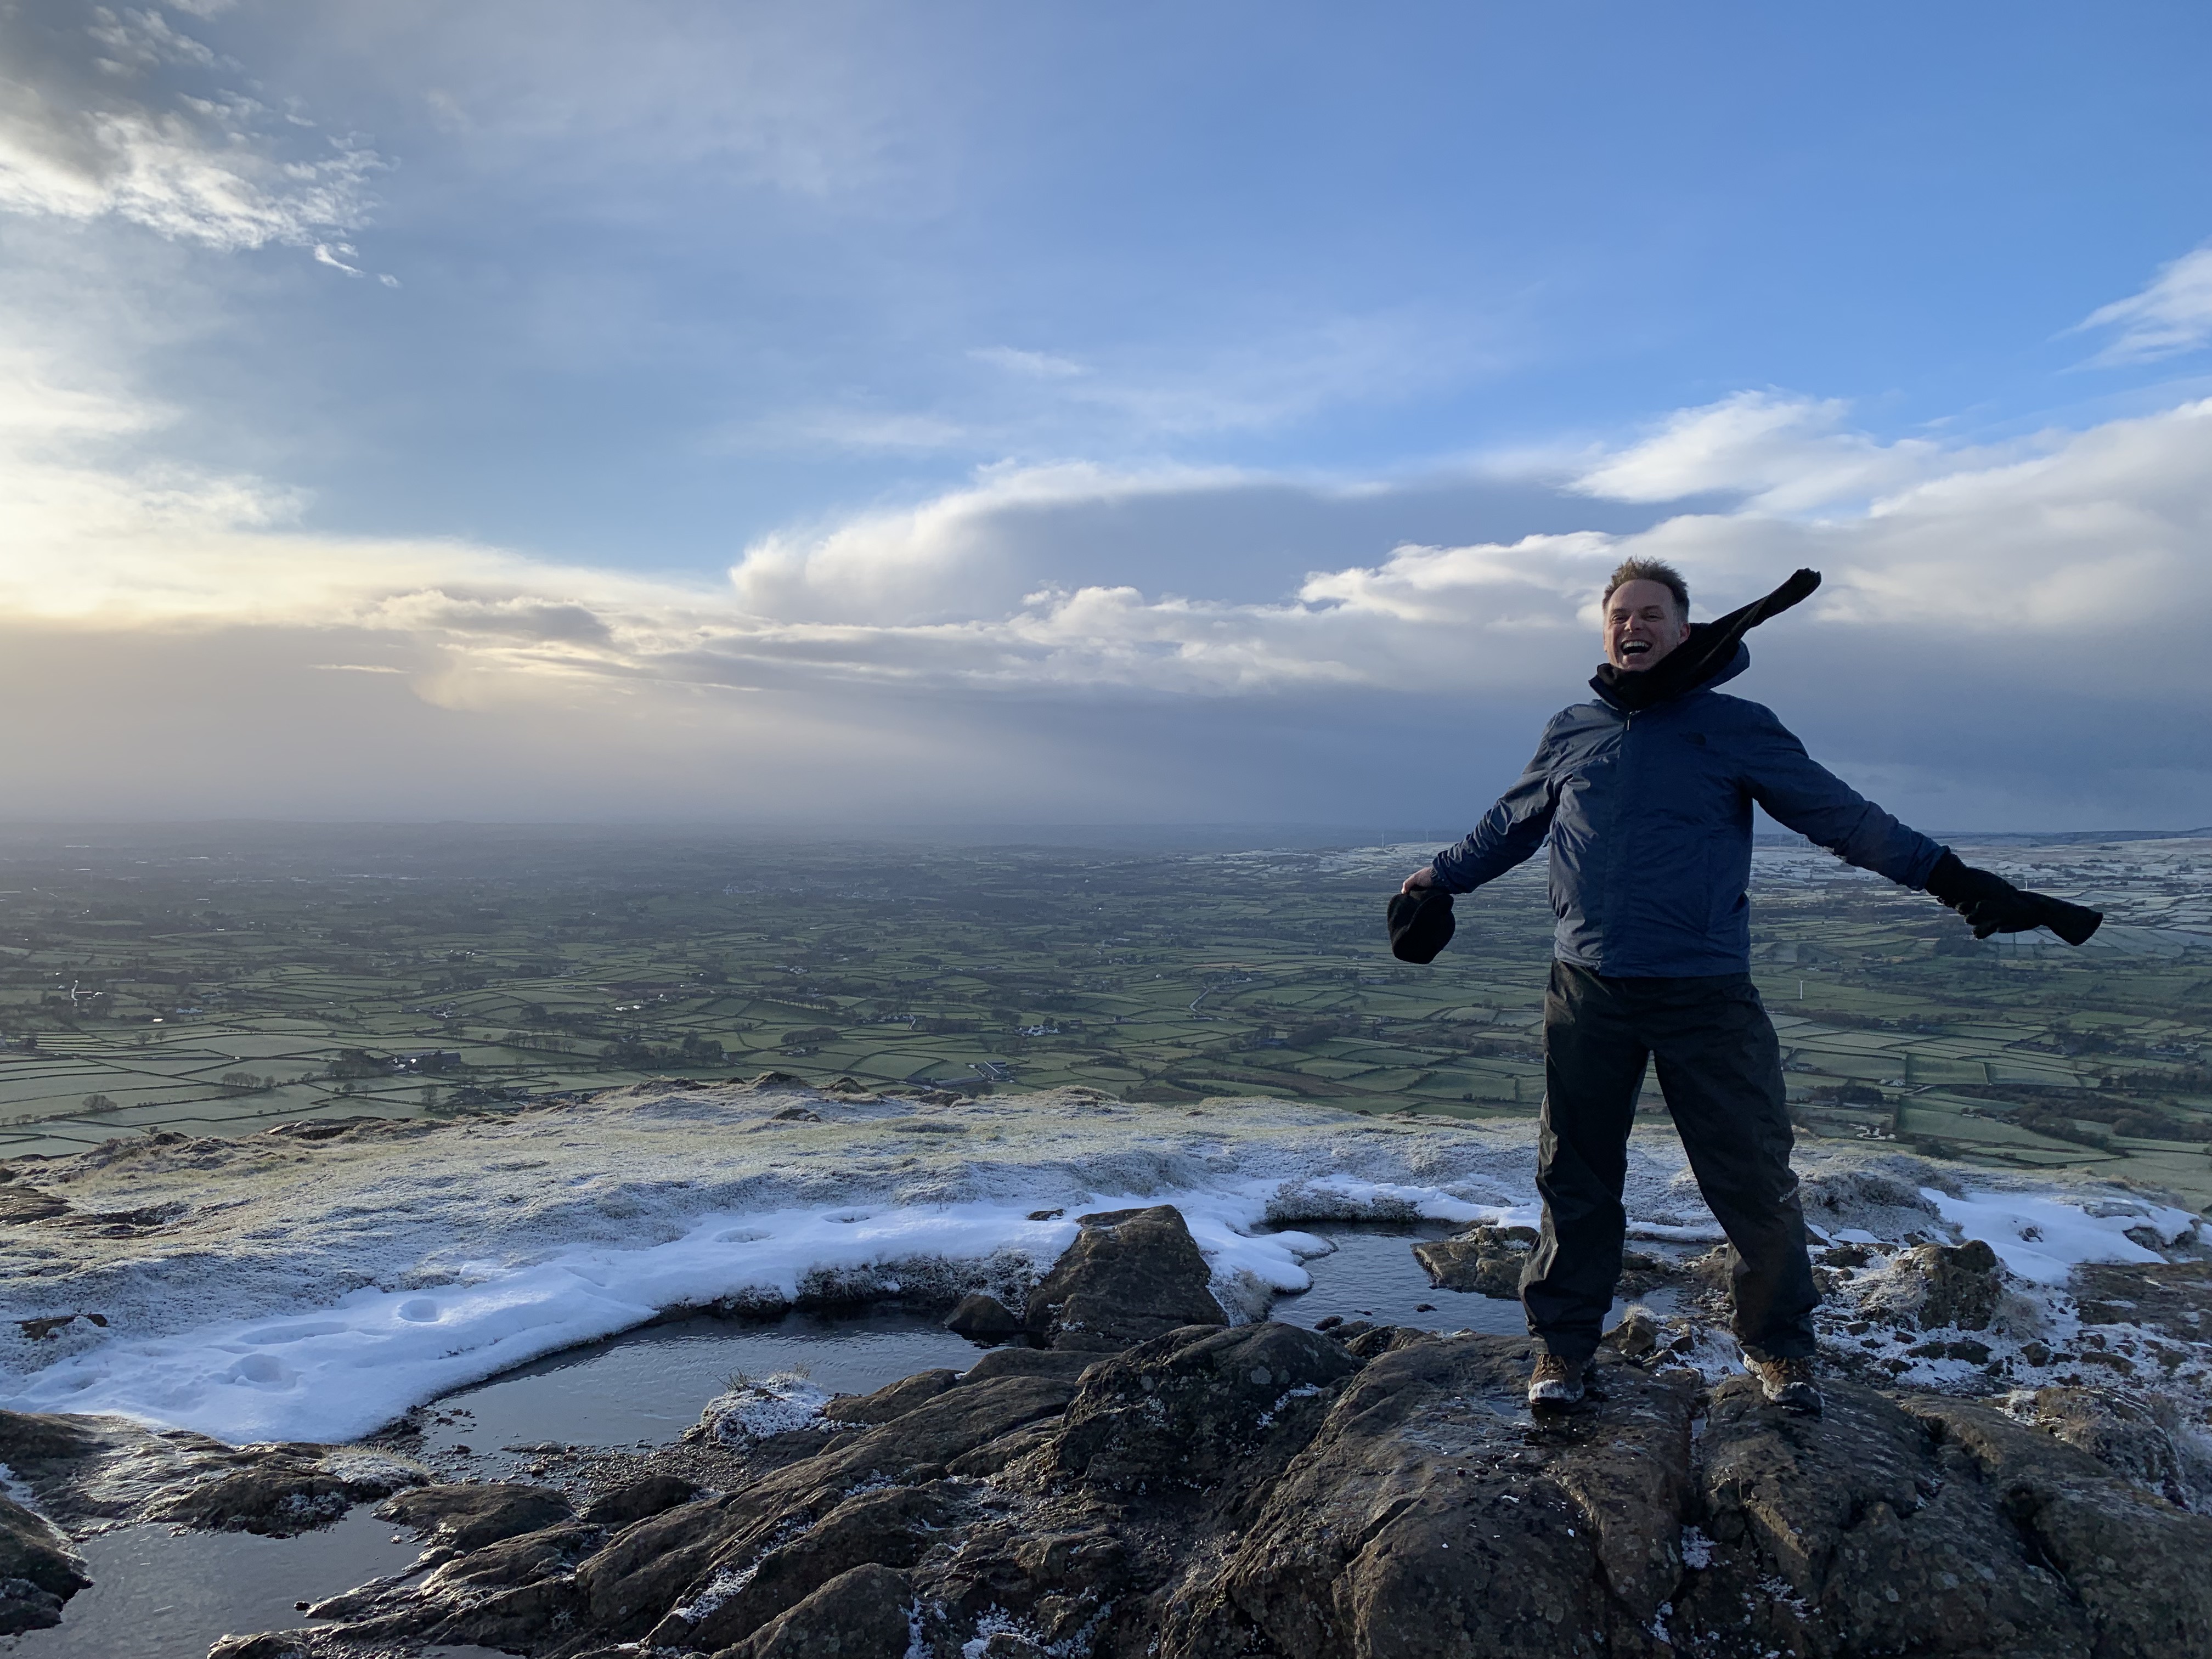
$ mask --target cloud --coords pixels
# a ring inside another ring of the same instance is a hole
[[[1082,375],[1089,372],[1084,365],[1070,359],[1045,353],[1000,345],[972,349],[969,355],[974,359],[1020,375],[1040,380],[1054,380]]]
[[[1705,406],[1677,411],[1641,441],[1584,466],[1573,479],[1573,488],[1592,495],[1621,501],[1663,502],[1708,493],[1735,494],[1759,512],[1791,513],[1840,503],[1860,503],[1961,465],[1962,457],[1930,441],[1909,439],[1885,444],[1844,427],[1848,404],[1765,392],[1743,392]]]
[[[1285,430],[1333,410],[1396,405],[1483,377],[1506,362],[1505,349],[1466,321],[1392,313],[1311,315],[1258,326],[1249,318],[1206,332],[1239,343],[1167,353],[1124,342],[1103,343],[1082,357],[1000,345],[969,349],[965,356],[996,373],[932,387],[926,407],[887,407],[878,402],[804,406],[725,427],[716,439],[731,449],[776,450],[826,445],[854,451],[936,453],[981,457],[1157,454],[1164,441]]]
[[[125,73],[167,63],[214,68],[217,62],[216,55],[205,44],[176,31],[158,9],[126,9],[121,15],[106,6],[94,6],[86,34],[114,56],[94,61],[112,72]]]
[[[2121,332],[2092,361],[2109,365],[2149,362],[2197,349],[2212,341],[2212,244],[2207,244],[2163,266],[2151,283],[2140,293],[2099,308],[2077,325],[2076,331],[2101,328],[2118,328]]]
[[[102,776],[158,739],[146,799],[185,810],[200,798],[177,771],[179,744],[216,777],[256,776],[243,755],[288,755],[252,811],[299,796],[301,777],[349,799],[316,743],[391,758],[394,732],[411,733],[402,799],[441,812],[497,775],[505,800],[555,814],[564,786],[581,812],[764,810],[751,786],[773,780],[777,811],[1195,817],[1375,816],[1325,805],[1383,788],[1425,815],[1508,776],[1544,712],[1575,697],[1595,653],[1595,601],[1611,564],[1631,552],[1675,559],[1708,611],[1741,601],[1799,562],[1827,573],[1821,594],[1765,639],[1752,694],[1809,713],[1827,758],[1865,768],[1918,801],[1970,812],[2212,811],[2201,740],[2212,697],[2185,678],[2203,546],[2212,540],[2212,403],[2108,423],[2001,459],[1917,444],[1899,463],[1827,410],[1780,420],[1753,399],[1741,463],[1696,474],[1706,481],[1781,477],[1774,442],[1856,458],[1856,477],[1910,478],[1865,506],[1814,518],[1750,503],[1662,517],[1639,528],[1549,530],[1457,544],[1410,542],[1209,595],[1130,576],[1148,547],[1160,572],[1222,566],[1273,509],[1325,521],[1351,504],[1385,523],[1395,486],[1342,489],[1194,468],[997,467],[936,498],[761,539],[719,586],[637,577],[458,540],[335,538],[303,527],[298,497],[258,480],[117,461],[115,443],[158,432],[169,412],[111,389],[75,388],[33,354],[0,360],[0,604],[21,674],[66,660],[74,720],[102,718]],[[45,762],[45,810],[92,810],[106,784]],[[1711,410],[1685,411],[1658,432],[1713,431]],[[1586,471],[1636,477],[1633,447]],[[307,693],[308,682],[361,684],[359,693]],[[638,794],[664,765],[675,793]],[[1456,757],[1444,772],[1421,763],[1440,744]]]
[[[831,407],[794,410],[722,428],[712,441],[720,447],[739,450],[787,449],[805,450],[823,446],[854,451],[931,453],[974,447],[979,434],[963,422],[934,413]]]
[[[357,277],[365,274],[359,267],[345,263],[344,257],[358,257],[352,243],[340,242],[334,245],[318,243],[313,246],[312,256],[317,262],[337,270],[344,274]]]
[[[209,46],[173,27],[158,10],[94,7],[85,30],[40,29],[25,9],[0,9],[0,210],[83,222],[113,216],[171,238],[231,252],[274,244],[313,246],[364,222],[371,177],[386,165],[368,145],[352,137],[306,137],[255,99],[210,83],[204,94],[172,85],[166,71],[216,73],[226,65]]]
[[[1168,466],[1130,472],[1085,462],[1026,467],[1005,465],[985,469],[975,483],[908,507],[858,515],[811,534],[777,534],[761,538],[730,572],[737,603],[748,615],[792,621],[884,625],[955,623],[988,611],[1012,611],[1045,578],[1019,528],[1025,516],[1076,504],[1103,507],[1133,498],[1219,487],[1238,476],[1224,470]]]

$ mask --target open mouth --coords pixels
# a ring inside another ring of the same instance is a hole
[[[1626,657],[1635,657],[1648,653],[1651,647],[1650,641],[1641,640],[1629,640],[1622,642],[1620,647],[1620,654]]]

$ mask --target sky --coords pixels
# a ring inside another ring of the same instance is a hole
[[[1855,787],[1931,833],[2212,824],[2212,683],[2198,672],[2212,560],[2212,11],[2174,3],[1779,6],[860,3],[368,0],[0,1],[0,655],[2,816],[25,820],[270,818],[827,824],[1470,823],[1519,771],[1550,713],[1586,696],[1605,574],[1631,554],[1674,560],[1705,617],[1810,564],[1826,577],[1815,599],[1753,635],[1753,668],[1729,690],[1766,703]]]

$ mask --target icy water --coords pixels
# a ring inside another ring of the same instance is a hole
[[[1310,1328],[1329,1316],[1445,1332],[1468,1331],[1522,1337],[1528,1332],[1519,1301],[1434,1288],[1410,1249],[1420,1240],[1448,1237],[1462,1230],[1458,1223],[1391,1223],[1310,1224],[1295,1229],[1328,1239],[1337,1247],[1331,1254],[1304,1262],[1315,1284],[1308,1291],[1276,1299],[1270,1317]],[[1659,1311],[1674,1299],[1663,1290],[1638,1300]],[[1616,1298],[1607,1324],[1617,1322],[1629,1304]]]
[[[545,1443],[612,1447],[662,1443],[697,1422],[704,1404],[727,1388],[734,1373],[760,1376],[799,1370],[830,1392],[866,1393],[917,1372],[939,1367],[966,1369],[979,1355],[977,1346],[941,1328],[942,1311],[881,1304],[836,1314],[794,1312],[771,1322],[701,1316],[643,1328],[544,1358],[437,1401],[436,1413],[461,1419],[426,1425],[425,1448],[434,1452],[465,1444],[480,1453]]]
[[[941,1312],[881,1304],[835,1314],[796,1312],[771,1322],[694,1316],[647,1327],[544,1358],[439,1400],[425,1434],[426,1449],[489,1453],[545,1445],[615,1447],[661,1444],[697,1421],[702,1407],[738,1373],[757,1376],[800,1369],[831,1392],[866,1393],[925,1369],[971,1365],[982,1350],[940,1328]],[[417,1552],[362,1509],[331,1528],[288,1540],[139,1526],[94,1538],[83,1547],[95,1584],[70,1601],[61,1626],[0,1643],[16,1659],[197,1659],[222,1634],[300,1626],[305,1620],[295,1607],[404,1568]],[[1432,1288],[1409,1246],[1457,1231],[1449,1223],[1326,1223],[1296,1228],[1331,1242],[1333,1252],[1305,1261],[1313,1288],[1275,1301],[1273,1317],[1310,1328],[1327,1317],[1519,1336],[1525,1330],[1518,1303]],[[474,1659],[485,1650],[440,1650],[449,1659]]]
[[[830,1392],[866,1393],[919,1371],[939,1367],[964,1370],[979,1356],[978,1346],[941,1328],[939,1310],[878,1305],[836,1313],[795,1312],[771,1322],[696,1316],[643,1328],[541,1359],[437,1401],[424,1443],[433,1452],[465,1446],[477,1454],[534,1449],[544,1445],[619,1447],[665,1443],[697,1421],[702,1407],[738,1373],[757,1376],[799,1370]],[[1417,1241],[1451,1236],[1454,1223],[1309,1224],[1295,1229],[1328,1240],[1334,1250],[1305,1261],[1313,1288],[1275,1300],[1272,1317],[1310,1328],[1329,1316],[1443,1331],[1468,1330],[1516,1336],[1526,1334],[1519,1303],[1432,1287],[1409,1247]]]
[[[1461,1230],[1457,1223],[1310,1223],[1291,1230],[1324,1237],[1336,1247],[1329,1255],[1306,1259],[1304,1265],[1315,1281],[1310,1291],[1277,1298],[1269,1313],[1273,1319],[1311,1328],[1328,1316],[1443,1331],[1470,1330],[1507,1335],[1526,1334],[1520,1304],[1465,1292],[1435,1289],[1411,1251],[1413,1243],[1450,1237]]]
[[[319,1599],[406,1567],[419,1553],[416,1543],[393,1541],[391,1524],[375,1521],[363,1507],[329,1528],[284,1540],[239,1533],[173,1532],[162,1525],[122,1528],[89,1540],[81,1547],[94,1583],[69,1601],[60,1626],[0,1640],[0,1650],[17,1659],[198,1659],[222,1635],[301,1627],[308,1622],[295,1604]],[[450,1659],[475,1659],[484,1649],[430,1650]]]

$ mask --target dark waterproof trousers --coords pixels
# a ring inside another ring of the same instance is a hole
[[[1545,1005],[1546,1091],[1536,1182],[1544,1205],[1540,1242],[1524,1271],[1520,1290],[1530,1331],[1550,1353],[1585,1361],[1595,1349],[1621,1268],[1626,1145],[1648,1059],[1655,1059],[1658,1080],[1703,1196],[1729,1238],[1736,1338],[1754,1358],[1807,1357],[1816,1352],[1811,1315],[1817,1304],[1796,1182],[1789,1164],[1792,1142],[1777,1036],[1747,975],[1682,978],[1610,978],[1555,960]]]

